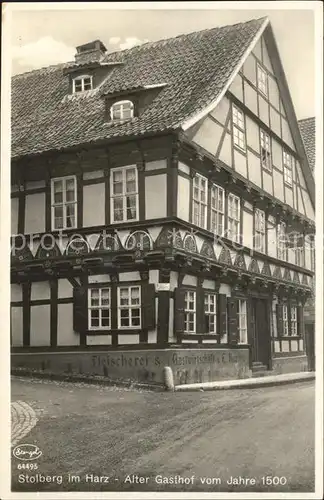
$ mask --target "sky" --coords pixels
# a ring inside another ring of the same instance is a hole
[[[99,38],[110,52],[127,48],[137,44],[168,38],[191,32],[268,16],[272,25],[285,71],[298,120],[315,115],[315,92],[314,11],[307,9],[307,1],[304,10],[286,10],[276,8],[282,2],[267,2],[267,8],[252,9],[251,5],[260,6],[259,2],[249,3],[249,9],[219,9],[218,2],[212,2],[213,8],[208,10],[199,8],[201,4],[197,3],[195,9],[184,7],[191,2],[182,2],[183,7],[175,9],[167,8],[156,10],[131,8],[131,4],[124,4],[124,10],[108,9],[102,2],[96,9],[91,2],[72,10],[71,4],[65,4],[64,9],[60,3],[50,4],[44,10],[44,4],[38,4],[38,10],[13,10],[11,35],[12,71],[14,75],[49,65],[73,60],[76,51],[75,47]],[[19,8],[23,9],[25,4],[21,3]],[[243,3],[235,1],[236,6]],[[81,3],[75,3],[76,8]]]

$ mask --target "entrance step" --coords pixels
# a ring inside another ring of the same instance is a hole
[[[260,377],[268,375],[272,374],[270,373],[272,372],[268,370],[268,367],[261,362],[253,362],[252,365],[252,376],[255,377]]]

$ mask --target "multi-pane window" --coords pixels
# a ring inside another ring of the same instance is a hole
[[[284,151],[283,152],[283,160],[284,178],[284,182],[287,184],[291,186],[292,184],[292,174],[293,164],[293,160],[292,156],[288,153]]]
[[[288,311],[288,305],[284,304],[282,309],[283,313],[283,334],[284,336],[288,336],[289,334],[289,328]]]
[[[286,228],[286,224],[282,221],[277,227],[277,255],[278,259],[283,260],[287,260],[287,241]]]
[[[240,198],[230,193],[228,196],[228,206],[227,229],[227,237],[233,241],[238,242],[240,241]]]
[[[220,235],[218,236],[223,236],[224,230],[224,224],[225,202],[225,196],[224,189],[214,184],[213,184],[211,188],[211,231],[215,234]]]
[[[110,111],[111,119],[114,120],[124,120],[128,119],[133,118],[134,114],[134,105],[131,101],[127,100],[123,100],[125,101],[119,101],[115,103],[111,106]]]
[[[80,76],[74,79],[73,82],[73,93],[83,92],[89,90],[91,90],[93,85],[92,82],[92,76],[84,75],[86,76]]]
[[[265,230],[265,212],[259,209],[255,209],[255,232],[254,245],[254,249],[260,252],[265,252],[265,235],[266,237]]]
[[[302,234],[297,233],[293,235],[293,243],[292,241],[293,246],[292,249],[294,253],[295,257],[295,264],[301,267],[304,267],[305,263],[305,262],[304,240]]]
[[[184,320],[184,332],[187,333],[195,333],[196,329],[196,292],[194,291],[186,291],[185,293],[185,297]]]
[[[264,168],[270,171],[271,171],[271,146],[270,137],[267,133],[262,130],[260,130],[260,134],[261,156],[261,163]]]
[[[126,167],[111,169],[111,211],[112,215],[111,217],[112,223],[132,221],[138,220],[138,181],[137,168],[134,166],[128,166]]]
[[[90,288],[88,291],[88,326],[89,330],[102,329],[111,329],[111,300],[110,295],[111,291],[110,288]]]
[[[257,84],[258,88],[263,94],[267,96],[268,94],[268,80],[266,71],[259,65],[257,65]]]
[[[246,300],[239,299],[238,302],[238,321],[239,339],[239,343],[246,344],[248,343],[247,332],[247,307]]]
[[[196,174],[193,180],[193,223],[198,226],[205,229],[207,228],[207,210],[208,188],[208,182],[206,178],[198,174]]]
[[[217,298],[216,294],[212,293],[206,293],[204,297],[204,301],[205,323],[205,332],[207,333],[211,333],[216,334],[217,324],[216,298]]]
[[[118,288],[117,300],[118,314],[118,328],[135,328],[137,329],[141,327],[141,290],[140,286],[123,286]]]
[[[245,151],[245,128],[244,115],[242,111],[235,106],[233,104],[232,109],[233,132],[233,135],[234,145],[241,149],[241,150]]]
[[[291,335],[294,336],[298,335],[298,330],[297,311],[297,307],[295,306],[291,306],[290,310],[291,324]]]
[[[76,176],[71,176],[69,177],[65,177],[52,179],[51,184],[52,230],[66,229],[71,228],[76,228],[77,193]]]

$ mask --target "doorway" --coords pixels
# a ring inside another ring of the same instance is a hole
[[[251,337],[250,339],[252,363],[261,363],[269,369],[270,369],[271,352],[270,327],[270,310],[268,301],[264,299],[252,298],[251,301],[251,318],[250,322],[251,326]]]

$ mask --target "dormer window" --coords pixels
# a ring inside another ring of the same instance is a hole
[[[73,93],[75,93],[87,91],[92,89],[93,87],[92,76],[86,75],[82,75],[84,76],[79,76],[73,79]]]
[[[124,101],[119,101],[115,103],[111,106],[110,111],[111,120],[124,120],[128,119],[133,118],[134,114],[134,105],[131,101],[127,100],[122,100]]]

